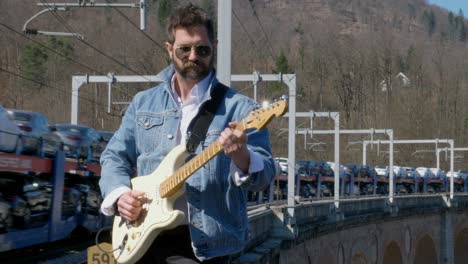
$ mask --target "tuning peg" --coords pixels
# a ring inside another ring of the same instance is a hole
[[[271,103],[271,101],[267,100],[266,100],[262,102],[261,107],[264,109],[268,107]]]

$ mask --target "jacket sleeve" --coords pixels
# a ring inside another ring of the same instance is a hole
[[[275,175],[275,170],[274,161],[272,155],[268,129],[265,128],[261,130],[252,130],[247,132],[248,140],[247,145],[250,151],[257,153],[259,157],[261,157],[264,167],[262,171],[255,172],[250,175],[246,181],[241,184],[241,187],[247,190],[252,191],[259,191],[265,189],[272,181]],[[258,105],[249,100],[249,107],[243,107],[242,110],[241,117],[244,118],[248,116]]]
[[[110,193],[117,188],[124,186],[130,187],[130,181],[131,177],[134,173],[134,168],[136,165],[137,154],[136,150],[135,127],[135,118],[136,112],[135,108],[136,96],[126,111],[120,126],[110,141],[102,154],[100,159],[101,169],[101,177],[99,184],[103,197],[106,197]]]

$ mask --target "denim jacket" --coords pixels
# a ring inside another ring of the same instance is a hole
[[[275,172],[267,128],[260,131],[254,130],[247,132],[249,150],[256,152],[262,157],[264,165],[264,171],[252,173],[247,180],[238,186],[233,182],[230,168],[231,160],[222,152],[188,178],[185,183],[185,191],[188,203],[189,223],[193,249],[196,255],[200,260],[236,253],[242,250],[248,241],[248,221],[246,208],[247,196],[247,191],[258,191],[264,189],[272,180]],[[127,110],[120,126],[106,148],[101,157],[102,174],[100,182],[101,191],[104,197],[118,187],[130,186],[130,179],[136,166],[138,175],[148,175],[157,168],[166,155],[176,146],[175,139],[181,117],[181,111],[171,95],[171,77],[175,73],[171,65],[159,74],[163,81],[160,85],[137,94]],[[197,153],[218,139],[220,134],[230,121],[240,121],[258,106],[254,101],[229,87],[208,130],[205,141],[198,146]],[[210,100],[212,90],[218,83],[217,79],[213,78],[202,104]]]

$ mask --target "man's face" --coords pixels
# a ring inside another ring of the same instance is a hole
[[[201,26],[194,26],[196,27],[184,28],[178,27],[174,32],[174,44],[166,43],[166,47],[173,63],[175,70],[182,78],[193,81],[201,81],[210,73],[213,68],[214,60],[214,45],[209,40],[206,28]]]

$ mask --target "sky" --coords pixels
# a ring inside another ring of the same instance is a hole
[[[465,18],[468,18],[468,0],[429,0],[427,1],[431,4],[435,4],[448,10],[453,12],[457,16],[459,11],[461,8],[464,14]]]

